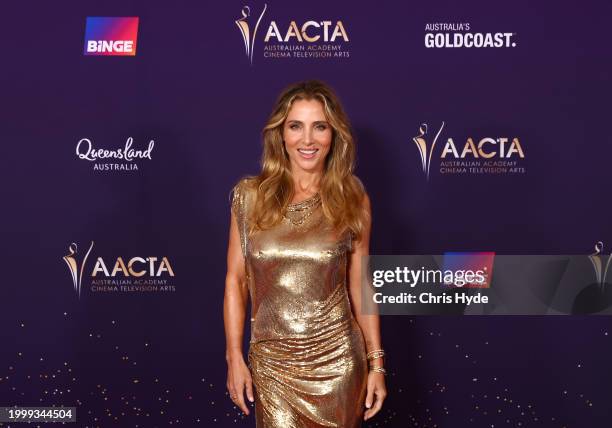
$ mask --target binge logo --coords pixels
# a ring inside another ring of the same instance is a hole
[[[121,56],[136,56],[137,36],[139,17],[87,17],[86,21],[85,38],[84,55]]]

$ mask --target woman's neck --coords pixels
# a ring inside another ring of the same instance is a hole
[[[307,172],[303,171],[293,175],[294,192],[297,194],[301,194],[308,195],[315,194],[319,189],[322,173],[320,172]]]

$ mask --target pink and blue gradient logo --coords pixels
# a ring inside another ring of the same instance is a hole
[[[443,268],[444,272],[449,271],[455,272],[455,277],[459,275],[462,281],[461,286],[465,288],[490,288],[493,271],[493,267],[495,252],[445,252],[444,257]]]
[[[85,38],[84,55],[121,56],[136,56],[137,37],[139,17],[87,17],[86,21]]]

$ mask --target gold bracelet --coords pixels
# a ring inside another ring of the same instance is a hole
[[[384,351],[381,347],[380,349],[370,350],[372,351],[367,352],[368,357],[369,356],[375,353],[379,353],[380,352],[384,353]]]
[[[386,370],[381,366],[371,366],[370,369],[370,371],[375,372],[379,372],[386,376]]]
[[[374,350],[367,353],[367,360],[373,360],[385,356],[385,353],[383,349],[377,349],[379,350]]]

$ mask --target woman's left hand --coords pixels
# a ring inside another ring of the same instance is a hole
[[[381,408],[384,400],[387,394],[385,383],[384,374],[379,372],[370,371],[368,375],[367,384],[367,391],[365,404],[367,409],[364,413],[364,420],[367,420],[374,416]]]

